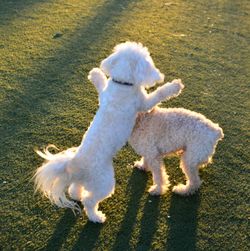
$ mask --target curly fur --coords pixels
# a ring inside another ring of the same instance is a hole
[[[183,86],[179,81],[168,83],[158,88],[153,92],[148,95],[144,87],[151,86],[158,82],[163,81],[163,75],[155,66],[146,47],[133,42],[126,42],[115,47],[114,52],[101,63],[101,70],[97,68],[93,69],[89,74],[89,78],[94,84],[99,94],[99,100],[100,106],[92,122],[84,136],[80,145],[77,149],[69,150],[53,155],[46,151],[45,153],[37,152],[41,156],[47,160],[37,171],[35,175],[35,181],[37,188],[47,195],[50,200],[59,206],[74,208],[75,204],[65,196],[67,190],[71,198],[81,201],[84,206],[84,209],[89,219],[94,222],[105,222],[105,215],[98,208],[99,202],[112,195],[114,191],[115,183],[114,172],[112,164],[112,159],[119,149],[125,144],[129,137],[135,124],[136,116],[139,111],[147,111],[163,100],[176,96],[180,93]],[[133,86],[126,86],[115,83],[112,79],[133,83]],[[110,77],[108,80],[103,71]]]
[[[210,162],[215,151],[216,146],[219,140],[223,138],[223,132],[219,125],[212,122],[201,114],[181,108],[171,108],[167,109],[156,107],[149,113],[140,113],[137,118],[136,123],[130,138],[129,142],[134,149],[139,155],[143,156],[141,160],[135,163],[135,166],[141,169],[151,171],[153,176],[153,185],[150,187],[149,192],[156,195],[165,193],[170,185],[168,179],[163,163],[163,157],[172,153],[181,153],[181,159],[180,166],[187,180],[185,185],[181,184],[173,187],[173,192],[183,195],[188,195],[193,193],[200,187],[201,183],[198,171],[198,167],[206,164]]]

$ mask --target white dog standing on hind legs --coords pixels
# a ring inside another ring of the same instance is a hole
[[[210,162],[215,151],[218,141],[224,137],[222,129],[216,124],[206,118],[201,114],[197,113],[181,108],[169,108],[167,109],[156,107],[152,111],[139,113],[133,131],[129,140],[130,144],[139,155],[143,156],[141,160],[135,163],[135,167],[143,170],[152,172],[153,180],[153,184],[148,191],[153,195],[159,195],[165,193],[170,185],[168,179],[163,162],[163,157],[169,154],[179,152],[181,156],[180,166],[186,178],[186,184],[180,184],[173,187],[173,192],[182,195],[187,195],[192,194],[198,190],[201,184],[199,173],[199,166],[204,165]]]
[[[102,71],[98,69],[94,69],[90,72],[89,79],[94,83],[99,95],[99,100],[100,106],[95,116],[93,121],[85,134],[79,147],[66,150],[57,154],[52,154],[46,149],[44,153],[39,151],[36,152],[47,161],[36,171],[35,178],[36,189],[42,192],[54,203],[60,207],[76,208],[77,204],[66,197],[67,189],[71,198],[81,201],[89,220],[101,223],[105,221],[105,215],[97,209],[100,202],[113,194],[115,186],[114,170],[112,164],[112,159],[119,149],[125,144],[129,137],[134,126],[138,111],[147,111],[163,100],[176,96],[181,92],[183,85],[177,81],[173,83],[168,83],[158,88],[153,92],[149,94],[145,91],[145,86],[153,86],[157,82],[162,82],[164,77],[155,66],[146,47],[133,42],[126,42],[115,47],[114,52],[109,57],[102,61],[101,66]],[[107,81],[103,72],[110,77]]]

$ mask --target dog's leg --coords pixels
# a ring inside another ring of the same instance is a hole
[[[90,178],[91,182],[86,183],[86,187],[84,183],[84,187],[86,192],[81,201],[84,206],[84,209],[90,221],[97,223],[102,223],[106,220],[106,216],[102,212],[98,210],[99,204],[102,201],[106,198],[110,197],[114,192],[115,184],[114,173],[113,168],[111,171],[111,167],[106,167],[105,172],[102,169],[102,173]]]
[[[106,87],[107,85],[107,79],[105,75],[101,70],[102,69],[97,68],[93,68],[89,73],[88,78],[94,85],[96,88],[98,92],[98,94],[101,94]]]
[[[149,94],[145,95],[145,98],[142,110],[146,111],[151,109],[156,105],[162,101],[179,95],[184,87],[184,86],[181,82],[181,80],[175,80],[171,83],[167,83],[164,85],[158,88],[153,92]]]
[[[165,193],[167,191],[170,184],[169,185],[168,175],[166,174],[165,167],[164,165],[161,157],[157,157],[153,159],[147,159],[148,166],[150,171],[152,172],[153,180],[153,184],[148,190],[151,195],[161,195]]]
[[[70,197],[74,200],[81,201],[82,196],[84,189],[82,185],[83,184],[77,183],[72,183],[69,188],[68,191]]]
[[[147,163],[144,157],[142,157],[141,160],[137,161],[134,163],[134,167],[138,168],[139,170],[146,171],[150,171]]]
[[[187,180],[185,186],[184,184],[180,184],[176,186],[173,187],[173,192],[178,194],[180,195],[184,195],[184,196],[193,194],[194,193],[198,190],[201,184],[201,181],[199,176],[198,165],[197,161],[196,161],[192,158],[194,154],[194,153],[186,151],[183,155],[182,154],[180,166],[182,170],[185,175]]]

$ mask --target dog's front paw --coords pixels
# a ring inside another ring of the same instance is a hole
[[[160,88],[161,96],[165,98],[170,98],[176,96],[178,96],[181,92],[184,87],[184,86],[181,81],[182,80],[174,80],[173,82],[169,83],[167,83],[161,87]]]
[[[182,80],[180,79],[175,79],[170,82],[172,83],[179,84],[183,86],[185,85],[182,84]]]
[[[88,78],[94,85],[96,88],[99,94],[105,89],[107,83],[107,79],[105,75],[101,70],[102,69],[97,68],[93,68],[89,73]]]
[[[182,83],[181,79],[174,79],[170,84],[173,94],[179,94],[184,87],[183,83]]]
[[[102,69],[97,68],[93,68],[89,73],[88,78],[90,81],[94,81],[98,79],[103,77],[104,76],[106,75],[100,70]]]

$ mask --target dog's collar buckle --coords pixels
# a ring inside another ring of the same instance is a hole
[[[131,86],[135,85],[132,83],[119,81],[112,78],[112,80],[113,82],[121,85]]]

